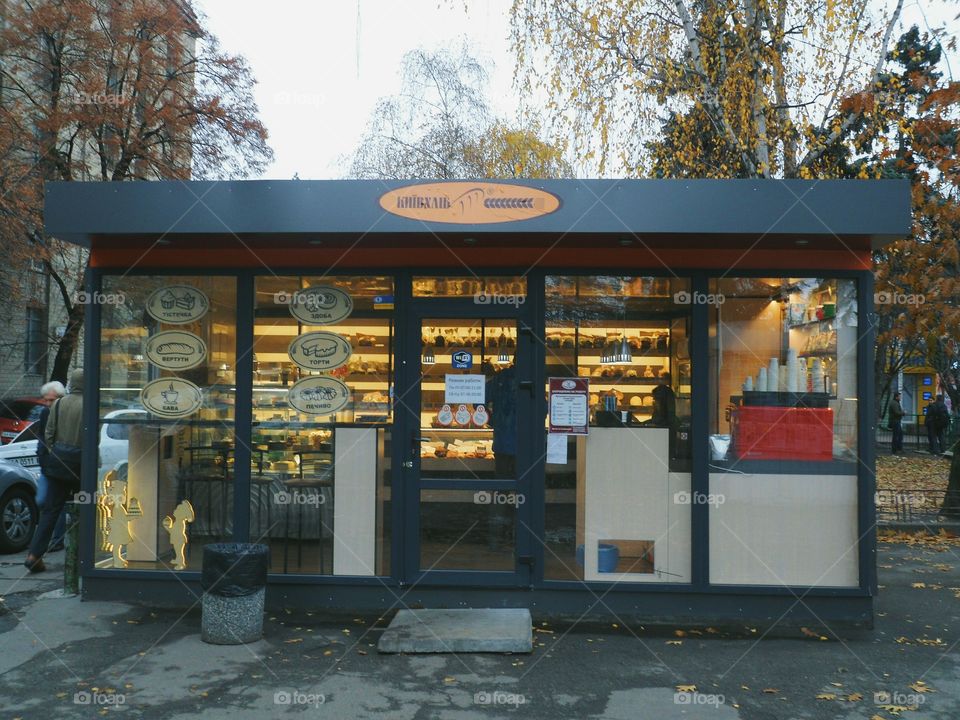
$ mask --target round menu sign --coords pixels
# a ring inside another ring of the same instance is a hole
[[[289,305],[291,314],[298,319],[307,324],[320,325],[334,324],[348,317],[353,312],[353,301],[349,294],[338,288],[327,286],[318,286],[299,290],[289,296]]]
[[[203,292],[194,287],[186,285],[175,285],[159,288],[148,297],[146,304],[146,309],[149,315],[158,321],[171,324],[185,324],[193,322],[202,317],[209,308],[209,300]]]
[[[296,383],[289,389],[287,399],[289,404],[298,411],[309,414],[324,415],[333,414],[339,411],[348,404],[351,398],[351,392],[348,386],[336,378],[315,376],[302,379]]]
[[[343,337],[334,333],[323,331],[302,334],[291,342],[288,348],[289,357],[296,365],[307,370],[322,371],[335,369],[345,364],[349,359],[352,353],[351,344]]]
[[[145,352],[150,362],[159,368],[173,370],[193,368],[202,363],[206,357],[207,350],[204,340],[194,334],[184,331],[164,331],[150,337],[146,343]]]
[[[151,413],[162,418],[177,418],[189,416],[198,410],[202,404],[203,399],[201,389],[192,382],[177,377],[170,377],[154,380],[143,387],[140,394],[141,404]]]

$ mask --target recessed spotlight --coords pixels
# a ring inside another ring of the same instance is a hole
[[[619,244],[624,247],[633,245],[634,244],[634,240],[630,238],[622,238],[619,240]]]
[[[795,244],[799,246],[805,246],[809,244],[809,240],[805,239],[797,239],[796,241],[795,239]]]
[[[470,246],[476,245],[477,241],[477,239],[473,237],[466,237],[462,240],[464,244]]]
[[[164,246],[168,246],[172,243],[169,239],[163,238],[161,238],[156,241],[156,245]]]
[[[324,241],[319,239],[312,239],[308,241],[308,244],[316,246],[323,245]]]

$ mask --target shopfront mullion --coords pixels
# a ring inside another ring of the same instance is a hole
[[[83,408],[83,421],[86,428],[99,428],[100,386],[100,354],[99,343],[86,341],[84,345],[85,402]],[[92,493],[97,489],[98,461],[98,432],[89,432],[85,434],[83,448],[83,490]],[[81,533],[79,540],[80,560],[82,571],[86,573],[94,569],[94,533],[88,531]],[[84,320],[86,331],[91,337],[99,337],[101,321],[101,305],[97,303],[88,303],[85,309]],[[102,271],[93,267],[87,267],[84,286],[88,296],[92,297],[101,290]],[[95,509],[92,503],[80,505],[81,528],[95,528]]]
[[[394,440],[391,445],[392,495],[391,576],[402,587],[416,566],[415,547],[406,541],[416,530],[408,530],[410,524],[418,522],[416,511],[418,500],[414,482],[408,482],[408,474],[403,467],[410,451],[409,440],[414,431],[415,422],[405,408],[406,394],[415,385],[418,367],[406,360],[411,356],[411,347],[420,345],[419,323],[411,312],[411,274],[403,270],[394,276],[394,291],[396,326],[394,338],[394,384],[392,401]]]
[[[541,587],[544,580],[545,484],[545,439],[541,430],[535,437],[538,442],[529,444],[533,453],[529,466],[529,479],[526,485],[528,496],[526,504],[528,529],[521,537],[519,549],[521,556],[531,557],[530,581],[533,586]],[[545,272],[533,271],[527,275],[527,313],[525,322],[529,323],[531,342],[530,360],[532,365],[533,388],[542,388],[546,386],[545,365],[546,350],[545,343]],[[535,392],[531,406],[532,420],[528,426],[538,429],[542,428],[547,412],[546,396],[541,392]]]
[[[255,276],[248,272],[237,276],[236,358],[235,369],[236,384],[234,438],[234,502],[233,537],[236,542],[247,542],[250,538],[250,504],[252,413],[252,383],[239,380],[253,377],[254,316],[255,298]],[[259,542],[259,538],[252,539]]]
[[[691,489],[694,497],[707,497],[709,493],[709,459],[708,450],[709,418],[707,398],[710,391],[709,382],[709,364],[703,360],[708,357],[709,341],[709,306],[704,303],[694,303],[692,309],[691,356],[701,360],[693,364],[691,394],[695,401],[691,419],[692,465]],[[691,507],[692,586],[696,588],[706,588],[709,584],[709,506],[705,503],[694,503]],[[694,297],[707,297],[709,290],[707,273],[698,272],[691,277],[691,285]]]
[[[874,353],[862,350],[857,356],[857,396],[859,400],[858,427],[858,511],[857,515],[859,550],[860,588],[873,595],[877,594],[875,491],[876,487],[875,464],[876,413],[874,391]],[[858,348],[875,348],[877,330],[876,313],[865,311],[874,307],[874,275],[870,272],[862,272],[856,277],[859,318],[863,328],[858,339]]]

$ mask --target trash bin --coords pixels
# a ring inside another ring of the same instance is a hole
[[[202,604],[201,639],[207,643],[228,645],[255,642],[263,637],[263,620],[269,549],[267,545],[246,543],[216,543],[204,546],[201,583],[203,591]]]

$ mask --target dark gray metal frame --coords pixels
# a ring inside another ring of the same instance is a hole
[[[409,551],[403,529],[410,515],[403,502],[392,502],[391,576],[387,577],[357,577],[306,575],[270,575],[271,597],[285,601],[311,598],[309,587],[323,586],[328,602],[341,607],[391,607],[409,596],[411,602],[462,602],[464,589],[470,589],[470,602],[537,606],[553,612],[578,614],[588,609],[668,617],[682,616],[685,608],[694,616],[720,616],[720,608],[739,609],[748,616],[776,618],[785,612],[811,619],[796,605],[816,607],[816,616],[865,624],[872,622],[872,596],[876,594],[874,478],[874,413],[872,387],[875,328],[872,319],[873,282],[872,273],[817,268],[792,270],[790,275],[855,279],[857,283],[860,334],[857,357],[859,398],[858,441],[861,460],[858,471],[859,588],[823,588],[709,584],[708,505],[691,504],[692,583],[618,584],[544,580],[543,575],[543,545],[535,540],[530,548],[534,564],[528,587],[499,587],[491,596],[488,584],[477,574],[448,576],[457,587],[432,587],[430,583],[407,585],[403,572]],[[149,571],[96,569],[93,564],[93,531],[86,532],[81,540],[82,571],[87,597],[106,597],[116,589],[124,597],[142,593],[136,582],[150,580],[151,600],[162,596],[179,605],[196,591],[200,573]],[[153,269],[132,272],[124,269],[92,268],[86,278],[88,292],[99,292],[103,276],[119,273],[130,275],[221,275],[237,278],[237,377],[252,377],[252,356],[241,348],[252,346],[254,281],[258,273],[250,270],[222,271],[184,267],[172,271]],[[533,332],[542,340],[544,331],[543,278],[546,274],[580,275],[601,274],[665,276],[647,268],[540,268],[528,275],[528,310]],[[99,306],[90,303],[86,309],[87,340],[84,350],[88,392],[84,413],[87,428],[99,428]],[[708,310],[706,305],[692,306],[691,355],[694,359],[691,395],[705,397],[708,386]],[[249,532],[249,458],[245,443],[236,443],[234,540],[245,541]],[[709,493],[707,413],[694,413],[692,423],[692,490]],[[411,271],[394,272],[397,328],[396,358],[412,357],[414,339],[401,329],[404,308],[409,306]],[[237,434],[250,433],[252,414],[252,383],[238,384],[234,420]],[[543,483],[529,483],[530,528],[542,538],[544,519]],[[84,488],[94,491],[97,473],[97,432],[88,432],[85,439]],[[725,271],[677,270],[676,276],[691,278],[691,290],[707,294],[709,279]],[[544,343],[531,343],[531,357],[535,386],[544,379]],[[407,450],[402,428],[394,427],[392,467],[401,468]],[[395,470],[392,485],[395,499],[413,495],[408,480]],[[535,392],[532,410],[536,418],[546,414],[546,400]],[[737,271],[736,276],[780,276],[783,270]],[[82,509],[83,527],[94,528],[93,504]],[[543,463],[534,459],[530,464],[532,478],[542,478]],[[276,274],[302,275],[304,268],[275,270]],[[486,274],[510,273],[511,269],[484,268]],[[443,275],[445,271],[432,268],[417,274]],[[719,601],[716,596],[737,596],[736,602]],[[696,596],[714,597],[710,603],[701,603]],[[337,274],[356,275],[364,271],[352,269]],[[369,270],[384,275],[385,267]],[[394,387],[401,381],[399,368]]]

